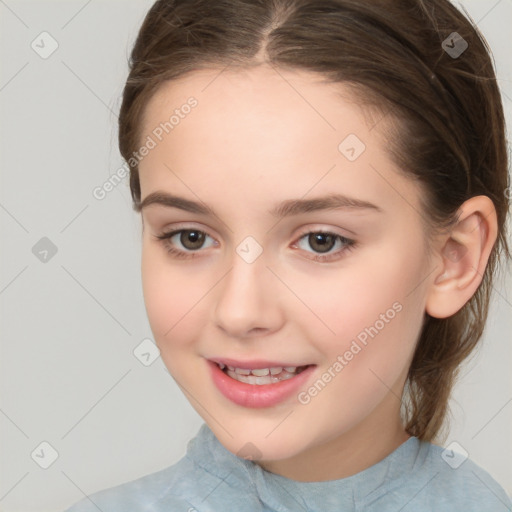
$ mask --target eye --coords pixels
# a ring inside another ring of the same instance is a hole
[[[199,252],[203,245],[206,237],[211,238],[203,231],[195,229],[183,229],[179,230],[176,230],[156,236],[157,239],[161,240],[169,253],[178,258],[191,258],[195,256],[195,254],[189,254],[195,252]],[[185,249],[185,251],[176,248],[175,245],[179,242]]]
[[[309,258],[319,262],[331,261],[340,258],[356,246],[356,242],[336,233],[324,231],[307,231],[302,233],[298,241],[294,246],[299,245],[300,249],[310,253],[303,245],[309,245],[313,250],[313,257]],[[163,243],[168,252],[174,257],[179,259],[192,258],[203,248],[206,238],[214,239],[203,231],[196,229],[190,228],[186,229],[173,230],[167,233],[163,233],[154,237]],[[338,250],[334,252],[329,252],[338,245]],[[176,248],[177,244],[181,244],[184,249]],[[307,244],[301,243],[304,239]],[[210,246],[214,246],[216,241]]]
[[[302,249],[307,250],[301,242],[303,240],[315,251],[317,252],[312,259],[316,261],[328,261],[342,257],[345,253],[353,250],[356,245],[355,241],[342,236],[336,233],[321,231],[309,231],[302,234],[297,244]],[[335,247],[338,242],[338,250],[330,253],[328,252]]]

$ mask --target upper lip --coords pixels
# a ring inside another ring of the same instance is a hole
[[[231,366],[236,368],[247,369],[259,369],[279,367],[294,367],[309,366],[309,363],[303,364],[285,362],[262,360],[255,360],[241,361],[223,357],[221,358],[210,358],[209,360],[218,364],[223,364],[227,366]]]

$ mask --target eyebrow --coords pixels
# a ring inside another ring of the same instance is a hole
[[[362,209],[373,210],[377,212],[383,212],[380,207],[367,201],[349,197],[341,194],[331,194],[323,197],[308,199],[290,199],[284,201],[268,211],[268,214],[275,217],[282,218],[310,212],[324,210],[347,209]],[[194,201],[160,191],[151,193],[141,202],[135,203],[134,208],[138,213],[150,205],[161,205],[167,207],[180,209],[194,214],[217,216],[213,209],[206,204]]]

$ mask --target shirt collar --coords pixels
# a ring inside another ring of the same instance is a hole
[[[243,459],[233,454],[220,443],[206,423],[204,423],[195,438],[190,441],[187,448],[187,455],[198,465],[207,471],[236,485],[243,493],[255,493],[260,500],[273,510],[296,512],[307,511],[313,509],[329,512],[344,510],[355,510],[355,503],[369,502],[400,486],[413,470],[416,465],[421,463],[423,458],[421,447],[422,443],[417,437],[411,437],[378,463],[358,473],[342,479],[317,482],[300,482],[269,472],[250,460]]]

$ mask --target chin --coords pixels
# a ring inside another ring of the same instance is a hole
[[[231,435],[217,425],[213,428],[209,425],[215,435],[224,448],[236,456],[257,462],[274,461],[282,460],[290,458],[296,455],[304,449],[304,439],[296,439],[285,429],[278,433],[279,428],[267,438],[268,432],[272,432],[272,428],[261,428],[256,433],[255,429],[247,429],[241,428],[237,431],[231,428],[227,428]]]

